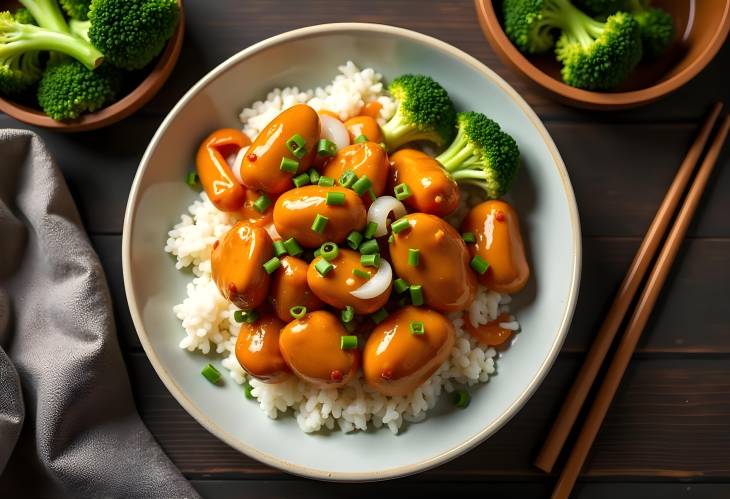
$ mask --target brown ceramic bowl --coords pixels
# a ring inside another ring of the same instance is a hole
[[[478,17],[482,28],[490,44],[500,58],[538,85],[542,87],[563,102],[580,107],[601,110],[613,110],[639,106],[655,101],[676,90],[693,78],[711,61],[723,44],[730,28],[730,0],[655,0],[653,4],[670,12],[675,20],[677,39],[664,56],[657,61],[640,63],[626,82],[613,92],[597,92],[578,89],[563,83],[560,76],[560,66],[552,53],[528,57],[521,53],[507,37],[500,23],[502,0],[475,0]]]
[[[18,120],[31,125],[52,129],[61,132],[78,132],[91,130],[107,126],[123,119],[135,112],[150,100],[159,90],[168,78],[176,63],[180,53],[184,36],[184,15],[182,1],[179,0],[180,10],[180,19],[175,32],[155,64],[150,68],[141,71],[149,71],[135,88],[119,100],[104,108],[92,113],[88,113],[75,120],[61,122],[54,120],[46,115],[39,109],[25,105],[0,97],[0,110]],[[5,1],[0,1],[0,10],[17,7],[17,2]]]

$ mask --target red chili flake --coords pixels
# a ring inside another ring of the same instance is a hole
[[[237,294],[237,289],[235,285],[236,284],[231,283],[228,287],[229,293],[232,295]]]
[[[255,162],[258,158],[258,156],[254,153],[248,154],[248,160],[251,162]]]
[[[500,211],[497,211],[495,215],[495,219],[500,222],[502,222],[506,220],[506,217],[503,211],[499,210]]]
[[[339,382],[342,381],[343,377],[342,372],[338,370],[335,370],[331,371],[330,376],[331,380],[335,382]]]
[[[213,244],[213,249],[215,250],[219,245],[219,240],[216,240]]]
[[[391,369],[387,369],[381,372],[381,378],[385,379],[383,380],[388,380],[392,379],[393,375],[393,373]]]

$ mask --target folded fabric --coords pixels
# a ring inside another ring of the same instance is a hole
[[[115,332],[108,289],[103,271],[85,233],[66,185],[42,141],[33,133],[21,130],[0,130],[0,497],[167,498],[191,498],[199,496],[161,450],[137,414]]]

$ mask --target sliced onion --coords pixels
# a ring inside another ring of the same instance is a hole
[[[385,259],[381,259],[380,265],[376,274],[371,277],[370,279],[357,289],[350,293],[355,297],[361,299],[371,299],[379,296],[385,292],[390,284],[392,279],[392,270],[390,264]]]
[[[269,223],[263,228],[266,230],[273,241],[281,240],[282,238],[278,232],[276,228],[273,223]]]
[[[388,230],[387,225],[388,216],[392,212],[396,219],[400,218],[406,215],[406,210],[403,204],[393,196],[380,196],[369,206],[367,217],[369,222],[375,222],[378,226],[375,232],[375,237],[380,237],[386,235]]]
[[[240,175],[240,171],[243,160],[249,147],[250,146],[245,146],[239,150],[232,162],[231,163],[230,159],[233,155],[229,156],[227,160],[235,178],[239,184],[244,184]]]
[[[322,114],[320,115],[321,129],[321,138],[325,138],[335,143],[338,150],[349,145],[350,143],[350,139],[349,134],[344,124],[339,120],[330,116]]]

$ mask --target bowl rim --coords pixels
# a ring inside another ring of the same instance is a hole
[[[502,28],[493,5],[493,0],[474,0],[477,16],[482,29],[492,48],[500,58],[534,83],[566,101],[594,109],[608,110],[629,108],[651,103],[679,89],[696,76],[709,64],[723,45],[730,31],[730,0],[725,0],[721,20],[710,41],[690,64],[672,76],[642,89],[620,92],[599,92],[580,89],[568,85],[543,72],[515,47]]]
[[[166,116],[150,142],[141,160],[131,188],[123,226],[122,259],[125,290],[132,319],[143,347],[156,372],[167,388],[188,413],[210,432],[235,449],[264,463],[295,475],[329,481],[357,482],[390,479],[421,472],[451,460],[476,446],[499,429],[516,414],[539,386],[552,365],[563,343],[571,322],[578,294],[582,259],[581,232],[576,201],[566,168],[554,143],[539,118],[519,94],[494,72],[476,59],[457,48],[435,38],[406,29],[382,24],[362,23],[329,23],[300,28],[276,35],[254,44],[233,55],[209,72],[188,91]],[[131,235],[135,219],[141,181],[149,165],[150,158],[170,124],[183,107],[203,88],[237,63],[265,49],[282,43],[324,34],[345,33],[354,31],[390,35],[406,38],[431,47],[461,60],[495,83],[518,105],[535,127],[549,151],[558,174],[567,200],[572,236],[572,263],[569,292],[561,320],[548,354],[523,392],[497,419],[464,441],[439,454],[417,462],[372,472],[330,472],[291,463],[261,451],[241,441],[211,421],[187,396],[167,371],[156,354],[147,335],[140,311],[137,306],[131,269]]]
[[[137,111],[151,100],[159,91],[171,74],[177,62],[181,51],[185,33],[185,12],[182,0],[178,0],[179,12],[178,23],[173,34],[158,57],[157,61],[146,76],[128,93],[118,100],[96,111],[84,114],[75,120],[67,121],[57,121],[51,118],[36,108],[17,103],[13,100],[0,96],[0,111],[23,123],[48,129],[62,133],[84,132],[108,126],[124,119]]]

